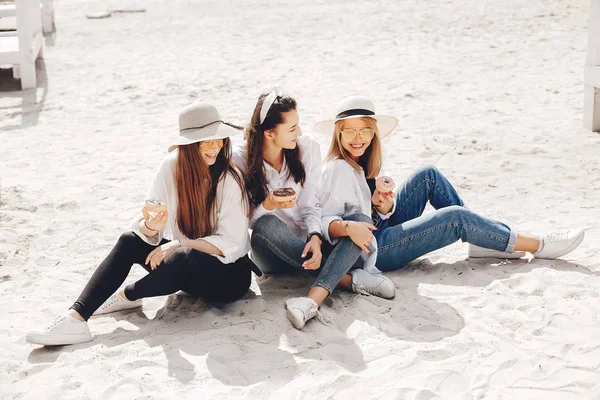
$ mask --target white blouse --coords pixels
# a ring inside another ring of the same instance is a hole
[[[222,252],[223,256],[212,254],[225,264],[232,263],[247,254],[250,249],[250,244],[248,230],[248,218],[244,204],[242,190],[232,175],[228,173],[217,185],[216,205],[217,217],[217,226],[215,232],[211,235],[199,238],[211,243]],[[164,229],[160,230],[156,236],[149,238],[140,231],[138,225],[143,216],[141,212],[134,219],[132,226],[133,232],[150,245],[157,246],[163,238],[171,240],[187,238],[184,234],[179,231],[177,224],[177,208],[178,204],[175,177],[176,162],[178,151],[176,150],[164,157],[159,167],[154,181],[148,193],[147,198],[161,201],[166,203],[168,208],[168,221]]]
[[[336,244],[338,239],[332,240],[329,234],[329,226],[332,222],[357,213],[361,213],[370,217],[372,213],[371,193],[363,170],[357,171],[346,161],[340,159],[327,162],[324,166],[322,180],[321,202],[322,210],[322,224],[323,236],[332,244]],[[375,249],[370,256],[363,252],[361,254],[365,262],[364,269],[373,273],[381,273],[375,266],[377,252]],[[377,211],[381,219],[389,219],[396,207],[396,200],[394,196],[394,204],[391,211],[386,214],[382,214]],[[378,248],[375,237],[370,244],[374,249]],[[382,170],[380,176],[384,175]]]
[[[319,143],[308,136],[300,136],[297,140],[301,158],[306,174],[305,182],[303,187],[292,178],[284,157],[284,162],[280,172],[265,162],[267,187],[270,192],[278,188],[288,187],[294,189],[297,201],[294,207],[286,209],[275,208],[272,212],[268,210],[261,204],[255,208],[250,223],[251,227],[263,215],[272,214],[276,216],[289,227],[292,232],[298,237],[306,240],[309,233],[316,232],[321,234],[321,208],[319,201],[321,170],[321,156]],[[246,175],[246,141],[242,144],[236,147],[233,154],[233,161]]]

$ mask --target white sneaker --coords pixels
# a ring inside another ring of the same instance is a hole
[[[390,279],[382,275],[373,275],[362,269],[355,269],[349,272],[352,276],[352,291],[363,294],[369,295],[373,295],[384,298],[389,299],[393,298],[395,295],[395,285]]]
[[[585,235],[584,231],[580,229],[573,229],[563,232],[555,232],[548,234],[541,235],[541,249],[534,253],[533,253],[536,258],[547,259],[555,259],[564,255],[574,250],[582,241]]]
[[[316,316],[322,321],[322,318],[318,310],[318,306],[315,301],[307,297],[296,298],[288,299],[285,304],[288,318],[296,329],[301,329],[306,323],[309,320]]]
[[[516,251],[512,253],[499,251],[497,250],[488,249],[471,244],[469,244],[468,249],[468,258],[488,258],[511,259],[517,259],[525,256],[527,254],[522,251]]]
[[[134,301],[126,300],[119,294],[119,290],[106,300],[104,304],[99,307],[93,314],[94,316],[111,313],[124,310],[139,308],[143,306],[143,300],[139,299]]]
[[[89,330],[87,322],[79,320],[67,314],[57,316],[44,328],[38,331],[34,330],[30,331],[26,334],[26,341],[33,344],[50,345],[65,345],[88,342],[92,340],[92,336]]]

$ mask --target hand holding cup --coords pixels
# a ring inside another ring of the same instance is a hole
[[[142,210],[143,215],[145,220],[145,224],[147,228],[154,231],[158,231],[163,229],[166,225],[168,218],[167,204],[163,202],[156,200],[147,200]]]

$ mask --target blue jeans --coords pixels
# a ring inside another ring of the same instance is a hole
[[[311,257],[300,258],[306,243],[296,236],[283,222],[273,215],[265,215],[258,220],[254,226],[251,238],[252,258],[255,263],[263,273],[272,274],[280,273],[292,269],[298,269],[303,270],[302,263]],[[323,257],[316,281],[312,286],[320,286],[332,293],[341,279],[357,262],[362,250],[347,237],[342,237],[334,247],[325,242],[322,246]],[[354,221],[372,222],[371,218],[362,214],[355,214],[343,219]]]
[[[377,268],[383,271],[395,270],[425,254],[461,240],[481,247],[513,253],[517,235],[506,224],[483,217],[467,209],[454,188],[435,166],[427,166],[415,171],[400,188],[396,197],[396,209],[388,220],[375,220],[378,229],[374,232],[378,244]],[[428,201],[435,208],[434,212],[421,215]]]

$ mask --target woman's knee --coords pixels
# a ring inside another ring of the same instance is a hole
[[[343,220],[361,222],[373,223],[373,222],[372,218],[364,214],[360,213],[355,213],[357,214],[352,214],[343,218]]]
[[[419,168],[415,171],[415,175],[420,176],[424,176],[430,179],[435,181],[438,177],[443,176],[440,170],[434,165],[426,165]]]
[[[290,235],[293,235],[286,224],[282,222],[279,218],[273,215],[266,215],[258,219],[252,230],[251,239],[250,241],[252,248],[258,247],[262,247],[266,244],[269,246],[279,246],[284,244],[288,240]]]
[[[258,219],[254,226],[252,230],[253,234],[255,233],[264,235],[269,232],[273,232],[276,227],[283,224],[279,219],[279,218],[274,215],[264,215]]]
[[[140,237],[131,231],[127,232],[123,232],[117,241],[116,248],[126,248],[130,249],[133,248],[137,248],[142,245],[147,244]]]
[[[266,235],[268,235],[268,230],[260,228],[258,229],[253,229],[252,232],[250,239],[251,248],[254,250],[255,249],[260,249],[265,246],[264,245],[267,240],[265,239],[267,239]]]
[[[469,210],[462,206],[455,205],[449,206],[439,210],[441,212],[445,213],[453,222],[461,224],[466,222],[468,219],[468,217],[472,215],[472,211]]]
[[[128,246],[128,247],[134,245],[140,244],[140,242],[143,242],[142,239],[137,236],[133,231],[128,231],[130,232],[125,232],[121,234],[117,242],[119,245]]]

